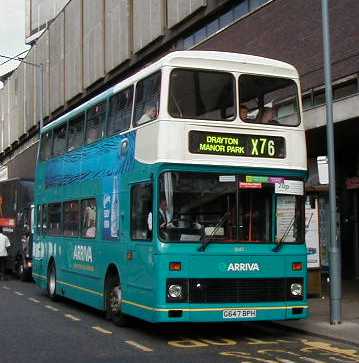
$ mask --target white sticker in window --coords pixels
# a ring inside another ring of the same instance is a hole
[[[286,180],[282,182],[284,183],[276,183],[275,186],[275,193],[278,194],[299,195],[303,195],[304,193],[304,185],[302,181],[288,180]]]
[[[219,182],[235,182],[235,176],[233,175],[221,175],[223,176],[219,176]]]

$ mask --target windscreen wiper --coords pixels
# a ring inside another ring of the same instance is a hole
[[[201,245],[198,249],[198,251],[203,252],[204,252],[207,247],[210,243],[213,238],[213,237],[220,227],[222,227],[230,215],[230,213],[228,210],[220,219],[217,224],[214,228],[210,236],[207,239],[204,231],[204,233],[200,240],[201,241]]]
[[[271,250],[274,252],[279,252],[282,248],[284,243],[283,242],[286,237],[287,237],[293,226],[295,221],[295,216],[293,216],[289,225],[286,230],[283,234],[279,241],[278,241],[276,246]]]

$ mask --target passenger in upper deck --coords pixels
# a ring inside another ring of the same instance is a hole
[[[239,113],[240,119],[243,121],[250,121],[250,119],[248,119],[248,107],[243,104],[240,105]]]
[[[157,115],[157,108],[155,103],[154,102],[150,102],[146,104],[144,108],[144,112],[140,119],[137,122],[137,126],[138,126],[153,120],[156,119]]]

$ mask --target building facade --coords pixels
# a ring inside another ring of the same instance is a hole
[[[327,186],[319,185],[316,158],[326,154],[324,81],[321,12],[321,0],[109,0],[33,1],[27,0],[26,4],[27,10],[27,37],[33,36],[38,30],[43,31],[26,58],[29,62],[44,65],[44,81],[43,86],[44,114],[46,123],[138,70],[146,64],[173,50],[187,49],[229,51],[273,58],[293,64],[300,72],[308,153],[309,175],[307,186],[308,204],[318,216],[317,236],[319,245],[322,269],[327,267],[328,232],[327,228],[328,208]],[[356,45],[359,34],[357,23],[359,15],[359,2],[355,0],[329,1],[330,7],[336,162],[337,173],[338,223],[342,248],[343,276],[349,279],[359,279],[359,155],[356,147],[359,134],[359,52]],[[38,68],[23,63],[7,81],[0,95],[1,161],[9,177],[20,176],[33,177],[38,129],[41,114],[39,106],[40,93]],[[31,166],[23,170],[24,163]]]

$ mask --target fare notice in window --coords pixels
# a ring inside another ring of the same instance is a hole
[[[286,154],[285,145],[285,140],[283,137],[263,135],[237,134],[227,133],[221,133],[207,132],[191,130],[189,133],[189,150],[191,153],[202,154],[222,155],[229,156],[253,157],[270,158],[285,158]]]

